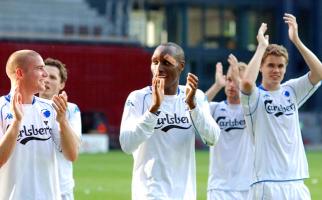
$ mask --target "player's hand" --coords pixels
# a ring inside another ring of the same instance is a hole
[[[53,106],[57,113],[57,117],[56,120],[60,123],[66,120],[67,102],[67,95],[65,91],[62,92],[62,93],[58,95],[54,95],[52,99],[53,101]]]
[[[265,33],[267,30],[267,25],[266,23],[262,23],[258,31],[257,37],[258,45],[266,48],[269,44],[269,36],[267,35],[265,35]]]
[[[20,122],[21,121],[23,116],[22,101],[22,97],[20,92],[20,88],[18,85],[15,89],[11,98],[11,102],[10,104],[11,110],[13,114],[13,118],[18,121]]]
[[[285,13],[283,17],[284,21],[288,26],[288,32],[290,40],[294,43],[295,42],[299,40],[298,31],[298,25],[296,21],[296,17],[291,14],[287,13]]]
[[[161,105],[162,102],[164,98],[164,88],[165,80],[162,78],[153,77],[152,82],[152,102],[151,106],[149,110],[152,113],[156,113]]]
[[[229,55],[227,60],[229,64],[231,69],[232,80],[232,82],[233,80],[239,89],[240,78],[238,65],[238,61],[236,57],[232,54]]]
[[[216,66],[215,79],[215,84],[216,84],[221,88],[223,88],[225,86],[226,82],[226,77],[227,76],[223,75],[223,67],[221,62],[217,62]]]
[[[196,105],[195,104],[194,100],[195,96],[198,86],[198,77],[195,75],[191,73],[188,73],[186,87],[186,92],[185,90],[186,98],[186,102],[190,110],[195,108]]]

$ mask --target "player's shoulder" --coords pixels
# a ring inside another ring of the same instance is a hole
[[[39,97],[35,96],[35,101],[34,99],[35,103],[37,103],[44,106],[52,106],[52,102],[54,101],[47,99],[46,99]]]
[[[69,111],[75,113],[80,112],[80,110],[77,104],[70,102],[67,103],[68,109]]]
[[[144,88],[132,91],[129,95],[129,98],[135,98],[137,99],[141,98],[145,98],[143,97],[150,94],[152,94],[152,90],[151,86],[148,86],[144,87]]]
[[[10,95],[4,95],[0,97],[0,105],[2,106],[8,104],[10,104]]]
[[[198,89],[197,90],[195,96],[196,99],[198,100],[202,100],[202,101],[206,100],[208,101],[206,96],[204,92],[202,90]],[[178,94],[181,95],[185,96],[186,86],[184,85],[179,85],[178,88]]]

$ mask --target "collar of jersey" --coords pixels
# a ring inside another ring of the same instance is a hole
[[[262,84],[261,85],[257,87],[260,89],[265,91],[269,91],[268,90],[264,88]]]
[[[9,94],[5,96],[5,98],[10,104],[11,97],[11,93],[9,93]],[[36,100],[34,95],[33,97],[32,104],[34,104]]]

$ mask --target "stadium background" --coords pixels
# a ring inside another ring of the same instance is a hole
[[[9,90],[10,83],[5,73],[5,63],[10,53],[18,49],[32,49],[38,51],[44,58],[51,57],[60,59],[67,65],[69,73],[66,90],[70,101],[78,104],[82,112],[83,133],[98,133],[109,136],[109,149],[117,149],[106,154],[90,155],[81,155],[79,161],[75,162],[76,192],[77,199],[129,199],[132,162],[131,157],[118,152],[119,146],[118,138],[120,121],[125,100],[130,91],[147,86],[150,82],[150,57],[153,50],[160,42],[172,41],[182,45],[186,54],[186,65],[184,73],[191,72],[198,75],[200,82],[200,88],[204,91],[213,83],[215,63],[219,61],[223,62],[225,71],[227,67],[226,57],[231,53],[235,54],[241,61],[248,62],[256,47],[256,38],[257,30],[261,22],[267,22],[271,43],[283,44],[289,50],[290,58],[286,79],[304,74],[307,70],[304,61],[288,38],[287,27],[282,20],[283,12],[289,12],[295,15],[299,24],[299,34],[303,41],[322,60],[322,1],[318,0],[187,0],[0,0],[0,63],[2,67],[0,73],[0,94],[6,94]],[[300,114],[305,147],[310,150],[309,157],[310,167],[320,168],[322,136],[322,105],[321,101],[322,93],[321,88],[303,107]],[[207,151],[197,153],[202,161],[197,173],[203,173],[201,183],[202,188],[197,193],[205,193],[205,182],[208,170]],[[308,180],[312,186],[322,188],[321,175],[310,169],[312,178]],[[115,183],[121,190],[110,189],[117,179],[124,180],[124,185]],[[96,186],[96,179],[104,178],[101,183],[112,183],[99,186],[95,189],[87,189]],[[221,92],[216,100],[222,100],[225,96]],[[317,193],[314,199],[322,198],[322,193]],[[87,172],[100,172],[87,177]],[[197,141],[197,147],[206,148]],[[105,195],[96,198],[94,193]],[[121,196],[112,196],[113,191]],[[185,84],[183,75],[181,84]],[[100,176],[103,172],[107,176]]]

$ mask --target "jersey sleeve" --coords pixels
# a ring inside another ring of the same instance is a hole
[[[157,124],[157,115],[150,112],[148,110],[144,111],[143,106],[143,102],[144,98],[136,92],[132,92],[127,99],[125,104],[123,113],[122,118],[120,132],[120,141],[121,147],[123,151],[129,154],[134,152],[139,146],[141,144],[153,135],[155,125]]]
[[[296,101],[298,105],[298,107],[300,107],[306,102],[309,97],[311,97],[314,92],[320,87],[321,83],[321,82],[318,83],[314,85],[310,82],[309,77],[309,73],[306,74],[296,79],[292,79],[284,83],[283,85],[288,86],[294,91],[296,97]]]
[[[52,111],[52,113],[53,113],[51,118],[52,124],[51,122],[52,126],[52,133],[51,133],[54,144],[58,151],[62,152],[61,145],[60,132],[58,131],[60,131],[58,122],[56,120],[56,116],[57,116],[56,112],[53,107],[51,107]]]
[[[219,105],[219,103],[217,102],[209,102],[209,106],[211,115],[214,119],[215,117],[215,116],[217,109]]]
[[[241,99],[241,103],[245,114],[246,116],[253,115],[254,115],[258,105],[260,96],[260,89],[257,87],[256,86],[250,94],[245,94],[242,92],[240,92]]]
[[[79,107],[75,104],[70,104],[72,103],[68,104],[68,121],[71,127],[78,137],[81,138],[82,132],[81,115]]]
[[[198,90],[196,94],[196,107],[193,109],[189,111],[189,113],[190,119],[194,128],[196,132],[201,138],[205,144],[210,145],[215,145],[217,142],[219,138],[220,133],[220,129],[219,127],[211,115],[209,105],[207,98],[204,94],[204,93],[199,90]]]

